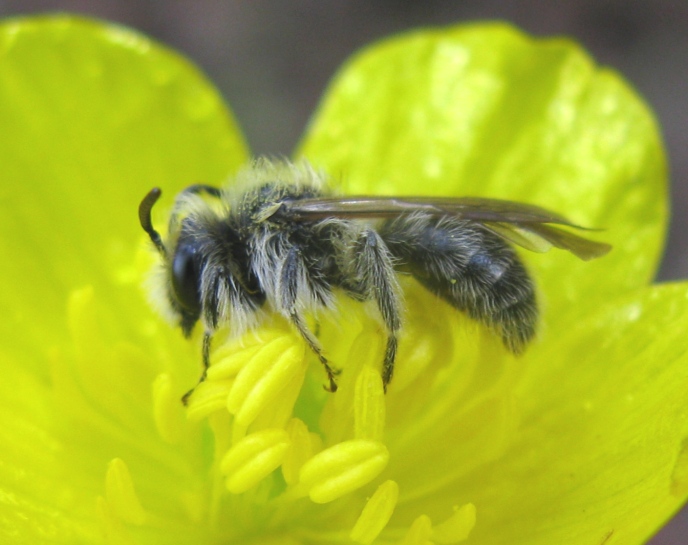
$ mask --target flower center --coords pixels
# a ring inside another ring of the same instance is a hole
[[[212,354],[206,380],[198,386],[190,400],[187,415],[192,422],[209,419],[215,437],[216,453],[213,469],[225,492],[216,495],[214,510],[220,512],[226,504],[235,507],[237,501],[252,505],[260,515],[252,517],[252,525],[244,527],[244,538],[290,528],[292,536],[370,543],[388,526],[400,497],[399,485],[387,471],[391,457],[387,426],[388,400],[397,399],[392,405],[401,428],[410,428],[451,358],[451,333],[443,326],[423,333],[416,319],[409,321],[398,364],[404,367],[390,387],[389,397],[385,394],[380,372],[385,340],[382,328],[356,302],[342,301],[338,315],[322,317],[316,329],[332,363],[340,369],[336,394],[324,391],[325,375],[317,359],[290,325],[276,318],[258,330],[220,344]],[[392,535],[407,536],[407,543],[424,543],[432,537],[448,544],[466,538],[475,521],[475,508],[469,504],[458,508],[445,524],[433,527],[429,518],[423,514],[408,526],[391,530]],[[397,393],[415,390],[416,404],[403,410],[403,401]],[[332,518],[352,521],[345,525],[331,525]]]
[[[189,386],[167,371],[153,380],[152,414],[157,434],[141,451],[152,458],[148,472],[159,473],[159,482],[142,481],[141,459],[116,455],[107,466],[104,495],[97,508],[106,534],[121,535],[125,528],[173,528],[182,523],[198,526],[211,540],[224,543],[284,542],[344,542],[456,543],[466,538],[476,522],[476,508],[457,497],[456,481],[487,458],[496,456],[513,425],[501,384],[511,380],[499,341],[466,321],[460,314],[428,296],[422,289],[405,286],[407,315],[394,378],[385,395],[380,372],[385,343],[383,328],[356,301],[341,300],[339,314],[321,317],[318,335],[332,364],[340,370],[337,393],[325,392],[326,376],[319,362],[289,325],[276,318],[252,333],[223,342],[218,332],[206,380],[196,388],[184,413],[179,394]],[[95,338],[91,297],[78,296],[70,308],[70,321],[81,350],[113,350]],[[158,513],[156,486],[165,489],[165,515]],[[180,359],[188,367],[192,347]],[[102,354],[87,355],[89,361],[98,361]]]

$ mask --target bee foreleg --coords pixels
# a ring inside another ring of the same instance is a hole
[[[203,369],[197,384],[182,396],[181,400],[184,406],[187,406],[190,397],[198,386],[203,382],[204,382],[207,376],[207,372],[210,365],[210,352],[212,336],[212,333],[206,331],[203,338],[202,357]]]

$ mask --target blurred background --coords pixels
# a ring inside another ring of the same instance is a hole
[[[582,43],[601,64],[612,66],[624,75],[646,99],[658,117],[668,149],[673,199],[673,213],[668,248],[659,276],[659,280],[688,279],[688,0],[569,0],[560,3],[547,0],[381,0],[377,1],[349,0],[245,0],[241,1],[201,0],[61,0],[0,0],[0,17],[41,12],[72,12],[99,17],[134,27],[186,54],[209,75],[230,103],[255,153],[290,154],[332,73],[353,51],[375,39],[406,29],[476,20],[499,19],[508,21],[533,34],[542,36],[567,35]],[[650,545],[685,545],[688,541],[688,511],[684,510],[653,540]]]

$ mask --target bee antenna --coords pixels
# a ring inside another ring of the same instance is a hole
[[[166,249],[162,241],[160,234],[153,228],[151,217],[151,210],[162,194],[161,188],[155,187],[150,190],[140,203],[138,212],[140,223],[143,229],[149,236],[151,240],[159,252],[164,256],[166,255]]]

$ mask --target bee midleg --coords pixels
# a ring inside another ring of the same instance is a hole
[[[287,252],[279,272],[279,301],[280,311],[286,316],[321,362],[328,376],[330,392],[337,392],[335,377],[337,373],[329,364],[316,337],[309,329],[299,308],[298,296],[308,289],[307,287],[309,272],[300,254],[298,246],[292,246]]]
[[[398,340],[398,333],[401,328],[399,288],[390,252],[385,243],[377,232],[372,229],[366,229],[359,234],[353,246],[354,253],[353,260],[356,276],[366,297],[375,300],[387,332],[387,340],[382,373],[383,386],[386,388],[393,376]]]
[[[435,218],[424,215],[416,215],[387,222],[381,229],[382,236],[395,257],[429,290],[469,316],[493,329],[500,335],[505,346],[514,353],[519,353],[534,335],[537,318],[537,308],[533,283],[514,249],[502,239],[474,223],[445,217]]]

